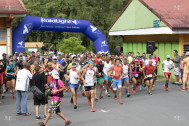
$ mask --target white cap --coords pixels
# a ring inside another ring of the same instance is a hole
[[[58,58],[54,56],[52,59],[54,59],[52,60],[56,59]]]
[[[52,73],[52,77],[55,79],[60,79],[59,74],[57,70],[53,70]]]

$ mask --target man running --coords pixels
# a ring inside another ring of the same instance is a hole
[[[128,76],[130,73],[130,67],[128,63],[128,60],[125,58],[123,61],[122,68],[123,66],[123,72],[122,79],[123,77],[122,81],[124,84],[126,88],[127,97],[130,97],[130,89],[129,80],[129,76]]]
[[[171,75],[171,71],[174,67],[174,65],[173,61],[170,60],[170,55],[167,55],[167,60],[163,61],[162,66],[162,68],[164,73],[165,79],[166,77],[165,91],[168,91],[168,83]]]
[[[154,71],[154,66],[152,64],[152,60],[149,60],[149,65],[146,65],[144,68],[143,73],[146,84],[148,87],[148,94],[152,95],[151,91],[153,84],[153,73],[156,77],[156,75]]]
[[[117,88],[118,86],[119,94],[119,104],[123,104],[121,100],[122,94],[122,89],[121,91],[122,87],[121,80],[121,76],[123,72],[123,69],[120,65],[120,61],[121,63],[120,59],[116,59],[116,61],[115,59],[116,65],[111,68],[110,75],[113,76],[113,89],[115,97],[114,96],[115,101],[117,98],[116,91],[117,93]]]

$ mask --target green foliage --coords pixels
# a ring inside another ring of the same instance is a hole
[[[75,37],[71,37],[67,39],[63,39],[60,43],[59,41],[58,48],[59,46],[59,51],[60,51],[67,54],[70,53],[77,54],[85,51],[87,49],[85,47],[81,45],[82,43],[82,41]]]
[[[122,37],[118,36],[108,36],[107,30],[112,23],[117,17],[122,10],[126,5],[129,0],[23,0],[24,3],[28,11],[28,16],[33,16],[48,17],[57,18],[76,19],[87,20],[97,27],[100,30],[105,34],[106,34],[107,39],[110,49],[111,52],[114,52],[115,48],[113,48],[117,45],[122,45],[123,40]],[[57,40],[61,40],[65,38],[69,38],[73,36],[81,39],[82,41],[82,45],[84,45],[89,50],[95,50],[93,44],[90,44],[90,40],[85,35],[76,33],[53,32],[49,31],[33,31],[26,37],[26,42],[32,41],[33,42],[53,42]],[[19,24],[22,19],[23,18],[15,18],[12,23],[13,29]]]

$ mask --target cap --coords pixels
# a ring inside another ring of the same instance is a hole
[[[48,62],[47,65],[52,65],[52,63],[50,62]]]
[[[54,52],[50,51],[49,54],[54,54]]]
[[[10,59],[9,62],[13,62],[13,59]]]
[[[102,60],[103,59],[98,59],[98,62],[101,62]]]
[[[189,52],[185,52],[187,53],[184,55],[189,56]]]
[[[22,59],[23,60],[27,60],[27,59],[24,55]]]
[[[60,52],[58,52],[58,55],[62,55],[62,53]]]
[[[170,58],[170,55],[167,55],[167,58]]]
[[[57,57],[54,57],[51,59],[56,60],[57,60]]]
[[[94,63],[91,61],[88,62],[89,65]]]
[[[73,60],[76,61],[80,61],[77,59]]]
[[[66,58],[69,58],[71,56],[67,55],[66,54]]]
[[[72,55],[72,58],[76,57],[76,55]]]

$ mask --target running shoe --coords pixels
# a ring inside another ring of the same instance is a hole
[[[83,90],[82,95],[83,96],[85,96],[85,92]]]
[[[164,87],[165,91],[168,91],[168,87],[164,86],[166,87]]]
[[[39,116],[36,116],[36,120],[38,120],[43,119]]]
[[[127,93],[127,97],[130,97],[131,96],[130,93]]]
[[[185,88],[181,88],[180,91],[186,91],[186,89]]]
[[[106,89],[105,93],[107,96],[108,93]]]
[[[6,93],[6,90],[4,88],[3,93]]]
[[[74,109],[77,109],[77,105],[74,105]]]
[[[88,103],[90,106],[91,104],[92,106],[91,101],[88,97]]]
[[[96,97],[95,100],[96,101],[100,100]]]
[[[2,95],[2,99],[6,98],[4,97],[6,96]]]
[[[140,92],[142,90],[142,86],[140,84],[139,88]]]
[[[41,122],[37,124],[40,126],[47,126],[42,122]]]
[[[132,94],[136,94],[136,91],[134,90],[133,89]]]
[[[101,95],[100,94],[99,99],[102,99],[104,97]]]
[[[121,100],[119,100],[119,104],[123,104]]]
[[[69,120],[68,119],[65,123],[65,126],[69,126],[72,122]]]
[[[108,92],[108,97],[110,97],[110,94]]]
[[[13,96],[13,99],[16,99],[16,96]]]
[[[117,100],[117,96],[115,96],[114,99]]]
[[[95,112],[94,108],[91,108],[91,112]]]
[[[25,113],[22,115],[27,116],[31,116],[31,114],[29,113]]]
[[[147,94],[152,95],[152,93],[150,92]]]

